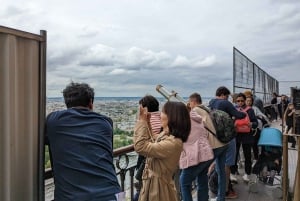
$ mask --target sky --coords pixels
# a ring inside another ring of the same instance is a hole
[[[69,0],[16,0],[12,1],[1,0],[0,15],[0,25],[33,33],[40,34],[40,30],[47,30],[47,97],[61,97],[64,87],[72,81],[77,82],[85,82],[95,89],[95,95],[107,97],[114,96],[119,97],[142,96],[149,94],[161,96],[154,90],[159,83],[169,90],[174,90],[182,96],[187,96],[196,91],[205,97],[213,97],[217,88],[223,85],[232,90],[233,82],[233,46],[239,50],[266,72],[279,81],[281,93],[287,93],[289,86],[299,86],[300,82],[281,82],[285,81],[300,81],[300,0],[294,0],[195,0],[91,0],[87,1]]]

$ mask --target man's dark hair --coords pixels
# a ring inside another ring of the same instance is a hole
[[[159,111],[159,103],[157,99],[151,95],[147,95],[145,96],[141,99],[139,100],[139,104],[143,105],[142,106],[142,107],[146,107],[148,108],[148,112],[154,112]]]
[[[189,112],[185,104],[180,102],[169,101],[164,104],[164,105],[162,109],[162,112],[166,114],[168,119],[168,126],[170,134],[176,137],[176,138],[180,138],[183,142],[186,142],[190,132],[191,128],[191,122]]]
[[[87,107],[92,100],[92,104],[94,100],[94,89],[89,86],[88,84],[84,83],[76,83],[72,82],[68,85],[67,85],[65,89],[63,90],[63,94],[66,106],[67,106],[67,108],[80,106]]]
[[[239,93],[236,98],[236,99],[240,97],[242,97],[245,101],[246,99],[246,95],[243,93]]]
[[[224,86],[219,87],[216,91],[216,96],[220,96],[224,95],[225,96],[230,95],[230,93],[231,93],[229,89]]]
[[[189,97],[189,99],[193,99],[195,101],[199,104],[202,104],[202,100],[201,95],[195,92],[196,93],[191,94]]]

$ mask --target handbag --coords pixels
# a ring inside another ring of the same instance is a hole
[[[146,159],[144,159],[141,164],[138,168],[136,172],[135,178],[140,181],[142,180],[142,177],[143,171],[145,167],[145,163]]]
[[[250,122],[250,119],[247,112],[250,108],[251,107],[245,107],[247,108],[240,110],[246,114],[246,116],[244,118],[240,119],[236,119],[234,125],[235,123],[235,129],[237,133],[250,133],[251,131],[251,127],[249,126]]]

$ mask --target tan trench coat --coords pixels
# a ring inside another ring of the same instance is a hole
[[[162,133],[156,138],[155,142],[152,141],[150,136],[151,134],[150,130],[146,121],[138,121],[135,127],[134,138],[134,146],[136,152],[147,157],[146,163],[142,178],[143,184],[140,194],[139,201],[178,201],[177,193],[174,182],[173,177],[174,173],[177,172],[180,155],[183,148],[182,140],[171,135],[166,135]]]

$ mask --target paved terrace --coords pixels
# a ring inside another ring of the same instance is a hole
[[[226,200],[239,201],[276,201],[283,200],[281,194],[282,196],[282,187],[281,180],[282,182],[281,176],[276,176],[277,179],[275,181],[273,186],[269,186],[262,183],[263,182],[259,182],[257,183],[258,191],[255,193],[250,191],[248,183],[245,183],[242,178],[244,171],[243,169],[239,169],[239,171],[240,175],[237,175],[238,180],[238,184],[234,184],[233,187],[236,192],[237,192],[238,196],[238,198],[234,199],[228,199]],[[295,174],[297,159],[298,155],[297,150],[293,149],[289,149],[288,152],[288,159],[289,165],[288,163],[289,170],[288,168],[289,176],[289,186],[290,192],[293,192],[293,188],[294,184]],[[282,129],[280,120],[276,122],[272,123],[271,127],[277,128],[280,130]],[[196,192],[194,192],[194,200],[197,201],[196,196]],[[298,149],[299,147],[297,144],[296,148]],[[289,142],[289,146],[290,148],[290,144]],[[210,196],[214,197],[214,195]]]
[[[238,195],[238,198],[230,200],[237,201],[278,201],[283,199],[280,196],[282,193],[281,177],[279,175],[274,183],[274,186],[268,186],[258,181],[258,192],[254,193],[249,191],[249,185],[243,181],[242,177],[243,173],[243,169],[239,169],[240,175],[237,176],[238,180],[238,184],[234,184],[233,188],[234,188]],[[289,157],[288,159],[289,165],[288,163],[289,171],[289,181],[290,192],[292,192],[294,184],[295,172],[297,160],[297,151],[289,148],[288,153]],[[49,201],[53,200],[53,189],[54,191],[53,178],[45,180],[45,201]],[[129,170],[126,174],[125,186],[126,192],[128,199],[126,200],[130,200],[130,183]],[[279,122],[272,123],[272,126],[281,130],[281,125],[280,127],[281,122],[277,121]],[[130,158],[130,163],[127,167],[131,167],[135,165],[135,159]],[[128,155],[135,154],[131,151],[134,149],[128,149]],[[193,192],[193,196],[195,201],[197,201],[196,196],[196,192]],[[299,147],[297,144],[296,148],[298,149]],[[211,198],[215,196],[211,194]]]

